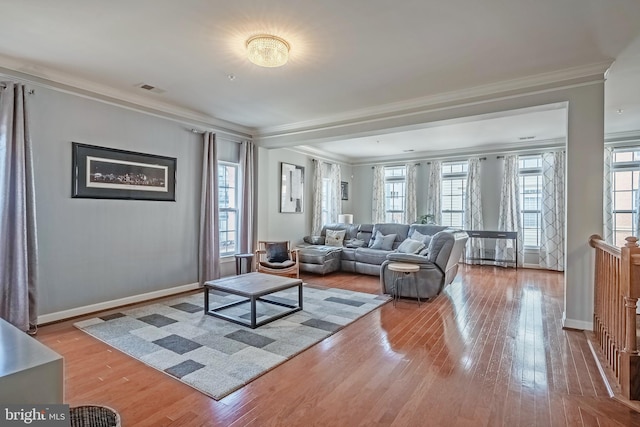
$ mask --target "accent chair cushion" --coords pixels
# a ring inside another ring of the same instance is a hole
[[[382,235],[378,230],[373,241],[373,242],[370,246],[371,249],[392,250],[393,246],[393,242],[395,241],[397,235],[395,234]]]
[[[401,243],[397,249],[398,252],[403,253],[415,254],[420,252],[425,246],[423,242],[418,240],[414,240],[411,238],[407,238]]]
[[[330,246],[335,246],[342,247],[344,238],[347,230],[331,230],[327,229],[326,234],[325,245]]]
[[[282,262],[277,262],[261,261],[260,264],[261,265],[268,268],[278,269],[287,268],[295,265],[295,262],[289,259],[286,260]]]
[[[290,259],[288,249],[288,242],[271,242],[266,244],[266,258],[269,263],[281,263]]]

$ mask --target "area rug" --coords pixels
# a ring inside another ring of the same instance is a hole
[[[388,301],[389,297],[332,288],[320,288],[304,285],[303,310],[254,329],[249,328],[204,314],[204,294],[200,293],[177,298],[75,323],[76,327],[150,366],[166,373],[218,400],[327,337]],[[217,291],[210,291],[210,307],[237,301],[240,297]],[[297,304],[297,287],[270,294],[271,299],[278,299],[289,304]],[[273,304],[258,303],[257,321],[285,309]],[[249,318],[249,303],[225,309],[225,313]]]

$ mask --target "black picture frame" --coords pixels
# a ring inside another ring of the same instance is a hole
[[[341,200],[348,200],[348,182],[341,181]]]
[[[305,173],[305,168],[302,166],[281,162],[280,190],[280,213],[304,213],[304,195]]]
[[[177,159],[168,157],[72,142],[72,198],[108,199],[147,200],[155,201],[176,201],[176,194],[175,190]]]

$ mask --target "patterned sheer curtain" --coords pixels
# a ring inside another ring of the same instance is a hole
[[[386,214],[385,209],[385,190],[384,186],[385,182],[384,171],[384,166],[377,165],[373,169],[374,173],[373,182],[372,212],[372,219],[373,223],[384,223]]]
[[[499,221],[498,228],[502,231],[517,231],[518,266],[523,265],[523,233],[521,223],[520,210],[519,171],[517,155],[507,155],[504,160],[504,168],[499,211]],[[504,259],[510,260],[515,258],[515,249],[513,240],[507,239],[496,239],[495,254],[495,258],[499,260]],[[503,266],[507,266],[507,263],[496,262],[496,265]]]
[[[217,163],[218,159],[216,137],[215,133],[205,132],[204,137],[204,141],[202,175],[202,187],[200,225],[199,279],[200,285],[207,281],[220,278],[219,212],[218,205],[218,167]]]
[[[481,181],[480,162],[479,158],[470,158],[468,161],[468,172],[465,202],[464,221],[464,226],[466,230],[483,230],[482,196],[481,191]],[[483,239],[473,238],[468,240],[466,247],[466,258],[484,258],[484,243]],[[472,260],[467,263],[483,263],[479,260],[475,261]]]
[[[406,183],[405,216],[405,222],[410,224],[416,221],[417,217],[417,165],[409,162],[406,166]]]
[[[0,258],[2,262],[0,269],[0,317],[22,330],[34,334],[37,328],[37,281],[38,259],[34,177],[33,166],[32,143],[29,130],[29,106],[27,91],[23,84],[8,82],[0,82],[0,172]]]
[[[243,141],[241,145],[240,153],[241,185],[242,191],[241,195],[239,248],[241,253],[252,253],[254,249],[255,238],[254,215],[254,192],[255,163],[254,144],[250,141]]]
[[[565,221],[564,197],[565,179],[565,152],[560,152],[542,153],[542,180],[541,229],[540,266],[547,269],[560,271],[564,271]]]
[[[329,203],[328,222],[333,223],[338,223],[338,217],[341,213],[341,169],[340,165],[335,164],[331,164],[328,169],[330,184],[330,194],[328,195],[329,199]]]
[[[441,161],[432,161],[430,167],[427,200],[427,213],[434,215],[433,220],[436,224],[440,224],[442,221],[441,206],[441,169],[442,171]]]
[[[612,210],[613,206],[613,195],[612,191],[613,187],[612,182],[612,170],[613,148],[608,146],[604,148],[604,165],[603,188],[603,239],[608,243],[615,244],[613,226],[613,214]]]
[[[325,164],[319,160],[314,159],[313,162],[314,166],[313,177],[313,190],[312,223],[312,235],[319,235],[323,226],[322,215],[322,200],[323,178],[323,169]]]

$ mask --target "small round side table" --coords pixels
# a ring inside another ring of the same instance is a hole
[[[252,266],[254,254],[250,253],[244,253],[242,254],[234,254],[235,260],[236,275],[243,274],[243,262],[244,260],[245,273],[248,273],[252,271]]]
[[[394,278],[392,290],[393,304],[395,306],[400,297],[400,286],[404,280],[412,278],[414,282],[418,306],[420,306],[420,299],[418,289],[417,279],[415,275],[421,268],[416,264],[396,262],[388,263],[388,267],[390,271],[394,272],[395,277]]]

